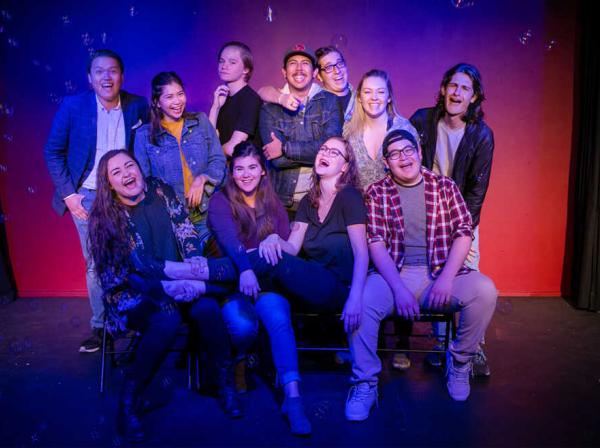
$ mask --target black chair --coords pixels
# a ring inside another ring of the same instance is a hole
[[[107,331],[103,331],[103,335],[101,355],[101,363],[99,385],[100,394],[104,393],[105,388],[106,368],[109,363],[113,368],[130,360],[132,356],[135,356],[135,351],[142,335],[136,332],[131,332],[122,337],[116,338],[109,335]],[[190,391],[194,388],[198,389],[200,384],[199,375],[199,359],[196,350],[189,345],[189,326],[183,322],[177,334],[177,339],[182,339],[185,341],[181,346],[176,342],[175,346],[170,351],[183,354],[187,357],[187,386]],[[105,319],[104,328],[107,328],[107,323]],[[117,345],[123,346],[125,347],[117,347]]]

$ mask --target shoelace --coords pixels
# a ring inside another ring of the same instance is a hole
[[[448,376],[451,376],[455,382],[466,383],[464,384],[469,384],[469,377],[472,371],[471,365],[469,363],[467,367],[469,368],[465,367],[465,371],[457,369],[453,365],[449,367],[449,371]]]
[[[351,402],[356,401],[362,402],[369,396],[370,386],[366,383],[362,383],[364,384],[356,385],[351,387],[347,401]]]

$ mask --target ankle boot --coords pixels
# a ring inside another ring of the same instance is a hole
[[[218,367],[218,399],[226,415],[227,415],[231,418],[239,418],[243,416],[243,412],[241,406],[234,384],[233,366],[230,362],[225,365]]]
[[[134,442],[140,442],[144,440],[145,436],[141,422],[138,413],[138,406],[141,388],[138,382],[131,380],[126,380],[122,388],[120,396],[117,414],[117,428],[119,432],[127,441]]]

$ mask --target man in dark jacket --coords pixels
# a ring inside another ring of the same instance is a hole
[[[44,151],[47,167],[56,189],[53,199],[53,207],[61,215],[69,211],[77,228],[86,264],[86,281],[92,312],[91,324],[93,336],[81,343],[80,352],[95,352],[101,348],[101,331],[103,327],[104,307],[102,300],[102,290],[94,273],[93,264],[87,249],[88,214],[95,197],[97,163],[106,152],[113,149],[132,149],[133,131],[148,119],[148,106],[145,98],[122,91],[124,66],[121,57],[111,50],[99,50],[92,54],[87,68],[89,81],[93,91],[83,93],[65,98],[55,116]]]
[[[474,232],[474,239],[465,264],[475,270],[479,270],[479,241],[478,228],[481,210],[489,184],[494,146],[493,132],[483,120],[482,104],[485,96],[480,73],[473,65],[461,63],[449,69],[444,75],[435,107],[416,110],[410,120],[419,133],[423,154],[423,165],[436,173],[452,178],[458,186],[472,216]],[[484,353],[480,351],[474,362],[474,373],[489,376],[490,372]],[[439,364],[439,360],[427,357],[432,363]]]

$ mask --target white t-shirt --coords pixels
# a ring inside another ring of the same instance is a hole
[[[464,135],[465,127],[457,129],[451,129],[441,120],[439,120],[437,126],[437,136],[436,149],[433,166],[433,172],[449,177],[452,175],[454,158],[458,147]]]

